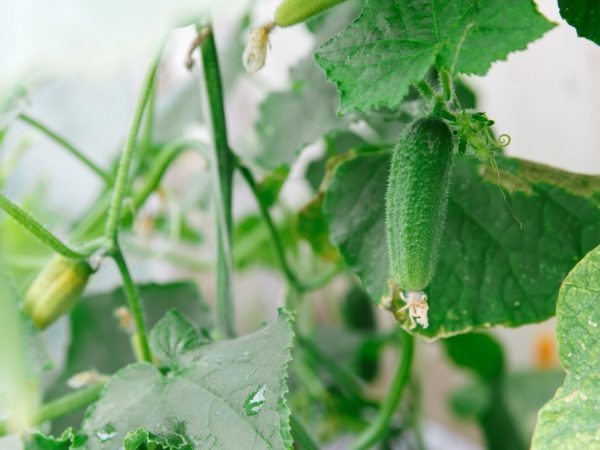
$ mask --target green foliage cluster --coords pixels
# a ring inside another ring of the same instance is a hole
[[[556,26],[538,11],[533,0],[282,0],[275,22],[282,27],[302,22],[313,35],[316,48],[291,70],[289,89],[269,93],[260,105],[252,151],[241,153],[230,147],[223,99],[241,72],[242,53],[264,61],[267,41],[255,33],[246,53],[241,45],[249,27],[249,15],[242,20],[231,48],[217,49],[209,19],[199,21],[193,49],[202,61],[201,86],[210,114],[196,115],[213,131],[210,145],[179,138],[162,143],[155,130],[164,125],[155,114],[159,56],[148,71],[122,153],[108,169],[100,166],[61,135],[8,102],[0,112],[10,118],[0,131],[0,146],[17,120],[59,144],[104,183],[98,197],[82,217],[65,224],[44,207],[43,191],[16,202],[0,192],[0,311],[9,323],[0,322],[0,336],[6,348],[7,378],[23,401],[18,413],[0,422],[0,434],[21,433],[26,450],[74,450],[317,449],[322,444],[351,436],[350,448],[425,448],[420,418],[420,383],[411,361],[421,339],[439,340],[450,362],[467,374],[470,381],[447,400],[454,415],[479,424],[488,449],[553,449],[600,448],[598,339],[600,276],[600,177],[568,172],[503,154],[509,138],[494,134],[494,121],[477,109],[477,98],[460,75],[485,75],[493,64],[521,50]],[[130,239],[150,196],[159,191],[167,169],[186,151],[198,151],[210,165],[209,206],[198,196],[174,218],[159,212],[151,220],[152,233],[179,241],[196,253],[209,244],[215,253],[208,262],[179,252],[157,252]],[[513,327],[539,322],[556,315],[560,361],[566,371],[510,371],[500,343],[482,330],[498,326]],[[235,274],[261,267],[278,273],[286,285],[285,305],[274,320],[250,333],[239,336],[232,285]],[[216,280],[214,298],[205,299],[194,281],[141,284],[133,278],[127,261],[136,254],[155,256],[192,274],[210,271]],[[389,309],[390,301],[403,306],[393,279],[416,268],[428,273],[422,287],[428,298],[428,327],[415,326],[406,308],[395,309],[393,329],[382,327],[375,308]],[[324,152],[312,160],[301,176],[314,197],[304,206],[293,210],[279,199],[302,149],[320,141]],[[562,16],[583,37],[600,44],[600,6],[593,0],[558,0]],[[47,382],[48,358],[37,325],[46,325],[65,314],[70,335],[65,362],[51,382]],[[432,139],[421,136],[394,153],[394,143],[427,116],[443,127],[447,161],[421,160]],[[123,283],[111,292],[80,295],[90,277],[112,259]],[[382,353],[392,349],[398,361],[386,395],[374,398],[367,387],[380,381]],[[239,174],[256,202],[256,213],[233,218],[235,174]],[[58,257],[67,266],[86,265],[85,279],[74,288],[72,276],[47,276],[31,281]],[[333,326],[314,321],[316,291],[336,297]],[[192,218],[199,211],[215,223],[215,242],[209,242]],[[449,190],[438,186],[453,158],[452,179]],[[53,299],[43,304],[44,321],[35,315],[43,294]],[[329,286],[333,278],[344,282],[345,295]],[[400,224],[410,227],[410,243],[404,231],[386,233]],[[0,187],[10,175],[8,169],[0,171]],[[420,234],[416,222],[435,226]],[[64,229],[64,239],[51,230]]]

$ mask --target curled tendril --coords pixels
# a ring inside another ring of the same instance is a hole
[[[507,134],[503,134],[498,137],[497,141],[501,148],[502,147],[507,147],[511,142],[511,137]]]

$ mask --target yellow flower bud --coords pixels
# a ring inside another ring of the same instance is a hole
[[[23,308],[25,312],[36,326],[43,329],[73,308],[83,292],[90,276],[93,271],[89,264],[85,261],[71,259],[57,255],[49,261],[37,276],[29,288],[25,295]]]

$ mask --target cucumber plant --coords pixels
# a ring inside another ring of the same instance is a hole
[[[1,93],[0,120],[0,337],[3,369],[0,373],[0,448],[8,448],[7,436],[26,450],[318,449],[329,445],[356,450],[379,448],[428,448],[432,430],[423,420],[422,394],[433,370],[416,370],[414,362],[424,340],[438,340],[450,363],[470,375],[468,383],[450,396],[449,413],[480,426],[482,444],[491,449],[599,448],[597,343],[600,229],[600,176],[577,174],[506,155],[511,133],[482,110],[464,75],[485,75],[493,64],[539,40],[556,25],[539,12],[533,0],[441,0],[434,2],[403,0],[281,0],[268,22],[256,22],[248,9],[231,44],[218,39],[220,19],[199,8],[187,64],[207,111],[192,118],[161,110],[163,48],[151,59],[121,152],[110,164],[102,165],[77,146],[18,101],[24,91]],[[22,129],[48,139],[80,162],[102,184],[97,198],[74,219],[51,211],[43,190],[27,193],[17,186]],[[240,125],[233,114],[226,114],[226,97],[235,93],[233,82],[242,78],[246,86],[277,62],[267,62],[267,52],[291,26],[305,27],[315,45],[310,55],[292,67],[288,89],[267,92],[258,109],[254,135],[244,143],[229,138],[229,130]],[[487,329],[497,326],[516,327],[549,319],[556,315],[559,355],[567,376],[552,361],[553,340],[545,341],[536,369],[512,372],[500,343]],[[285,288],[276,303],[283,307],[265,314],[240,307],[245,295],[234,283],[244,271],[265,300],[275,297],[255,270],[272,271]],[[560,11],[580,35],[597,43],[600,18],[595,3],[559,0]],[[165,174],[188,151],[204,164],[189,169],[200,182],[187,185],[185,194],[173,190]],[[159,260],[163,273],[175,272],[191,280],[143,283],[132,268],[150,258]],[[167,138],[157,131],[175,116],[179,131],[199,123],[210,132],[200,139],[181,132]],[[300,182],[313,195],[305,205],[293,206],[282,197],[286,186]],[[50,357],[45,348],[60,329],[67,330],[68,347]],[[234,214],[234,204],[250,194],[255,205],[242,215]],[[301,151],[315,142],[321,144],[321,154],[300,158]],[[387,374],[382,354],[395,354],[396,368]],[[119,286],[103,292],[101,278],[113,276]],[[198,106],[198,96],[186,95],[181,109]],[[168,249],[154,247],[154,241],[171,243]]]

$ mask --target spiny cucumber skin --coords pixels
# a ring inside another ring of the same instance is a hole
[[[387,242],[390,261],[390,273],[397,287],[406,291],[423,291],[432,280],[438,257],[438,253],[445,221],[448,191],[450,183],[454,154],[451,132],[446,123],[438,119],[428,118],[421,118],[410,124],[399,139],[393,152],[386,196],[386,222]]]
[[[301,23],[318,14],[346,0],[283,0],[275,12],[275,23],[277,26],[284,27],[290,26]]]

